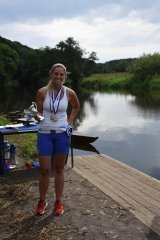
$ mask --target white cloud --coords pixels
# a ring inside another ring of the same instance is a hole
[[[47,0],[48,7],[53,8],[54,5],[54,12],[50,11],[44,22],[43,17],[45,18],[47,9],[46,8],[43,1],[39,1],[35,0],[33,6],[38,8],[40,12],[35,12],[35,17],[33,14],[26,11],[24,15],[24,20],[19,22],[19,14],[21,17],[21,12],[17,12],[17,21],[16,18],[16,10],[14,12],[10,10],[14,17],[14,21],[7,20],[7,11],[5,21],[0,26],[0,35],[11,40],[18,41],[25,45],[35,48],[43,47],[47,46],[54,47],[61,41],[65,41],[69,37],[73,37],[80,45],[80,47],[88,52],[94,51],[96,52],[100,62],[103,62],[115,59],[137,57],[145,53],[153,53],[159,51],[160,33],[160,29],[159,18],[157,14],[157,10],[160,6],[159,2],[155,0],[153,5],[147,0],[143,1],[141,4],[136,1],[123,1],[90,1],[90,5],[83,1],[74,3],[74,1],[64,1],[64,4],[54,1],[55,6],[51,0]],[[27,9],[28,11],[32,6],[26,5],[27,1],[23,0],[24,6],[28,6]],[[67,9],[72,6],[71,10],[76,12],[71,14]],[[67,2],[69,6],[68,6],[64,15],[63,12]],[[16,9],[16,2],[21,3],[17,0],[14,1],[14,9]],[[22,5],[17,9],[22,10]],[[5,16],[5,12],[3,12],[3,16]],[[41,12],[43,16],[39,16]],[[55,11],[60,12],[55,14]],[[0,4],[1,5],[3,1],[1,1]]]

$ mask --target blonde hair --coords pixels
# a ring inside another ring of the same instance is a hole
[[[59,63],[55,63],[57,64],[54,64],[50,70],[49,74],[50,72],[50,76],[51,75],[53,71],[56,67],[62,67],[64,70],[65,74],[67,74],[67,72],[66,68],[63,64]],[[52,86],[52,80],[50,80],[46,87],[49,92]]]
[[[65,73],[67,73],[66,68],[63,64],[59,63],[57,63],[53,65],[50,71],[50,75],[56,67],[62,67],[64,69]]]

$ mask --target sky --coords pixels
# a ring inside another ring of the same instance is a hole
[[[159,15],[160,11],[160,0],[75,0],[0,0],[0,36],[8,39],[12,41],[17,41],[34,49],[46,47],[54,48],[59,42],[64,41],[69,37],[71,37],[79,44],[80,48],[84,50],[84,57],[88,57],[92,51],[97,52],[98,62],[103,63],[112,60],[140,57],[144,54],[152,54],[160,51],[160,19]]]

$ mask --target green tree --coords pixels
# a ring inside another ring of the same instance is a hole
[[[133,63],[130,69],[134,76],[132,83],[132,86],[133,90],[140,89],[149,89],[150,82],[156,75],[156,77],[160,75],[160,55],[159,53],[156,53],[152,54],[145,54],[141,57],[136,59]]]
[[[23,90],[26,92],[32,90],[33,95],[37,89],[45,84],[49,79],[49,70],[55,63],[59,62],[65,65],[70,73],[68,77],[73,87],[79,85],[80,81],[83,76],[90,75],[95,72],[96,64],[97,57],[95,52],[91,52],[88,58],[84,58],[84,50],[80,48],[79,43],[71,37],[68,38],[64,41],[59,42],[54,48],[46,47],[38,49],[33,49],[18,42],[13,42],[0,36],[0,71],[1,87],[6,87],[15,85],[17,88],[17,92],[23,94]]]
[[[12,87],[16,85],[16,81],[14,78],[15,73],[17,69],[19,61],[19,56],[15,50],[10,47],[6,44],[2,43],[0,43],[0,74],[1,90],[5,90],[3,89],[6,88]]]
[[[98,61],[97,53],[93,51],[92,51],[89,56],[88,59],[89,60],[95,62],[97,59]]]
[[[88,76],[96,72],[96,62],[94,62],[98,60],[98,58],[96,52],[92,51],[89,55],[89,56],[86,62],[86,72]]]
[[[56,49],[58,50],[59,56],[60,61],[65,64],[71,73],[70,76],[69,76],[75,85],[78,85],[79,80],[81,76],[82,70],[82,57],[84,52],[79,46],[78,42],[76,42],[73,38],[69,37],[65,42],[61,41],[60,43],[56,45]]]

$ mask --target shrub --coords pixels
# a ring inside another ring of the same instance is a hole
[[[150,90],[160,90],[160,75],[156,75],[153,77],[152,78],[149,85]]]

